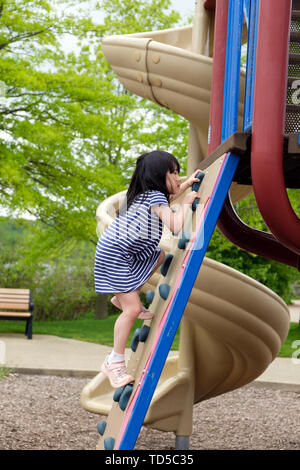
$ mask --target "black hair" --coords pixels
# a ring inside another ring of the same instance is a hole
[[[120,214],[124,213],[131,205],[138,196],[150,190],[156,190],[162,192],[166,197],[168,201],[170,195],[166,185],[166,176],[167,172],[173,173],[177,170],[180,173],[180,165],[177,159],[171,154],[165,151],[156,150],[141,155],[136,162],[136,167],[133,175],[124,201],[119,211]]]

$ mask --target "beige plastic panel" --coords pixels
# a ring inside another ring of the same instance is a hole
[[[174,432],[178,435],[190,435],[192,431],[192,421],[193,405],[198,402],[229,391],[253,381],[263,372],[277,355],[289,329],[289,311],[285,303],[273,292],[261,284],[229,267],[205,258],[194,286],[181,323],[179,354],[168,358],[165,365],[145,420],[144,424],[157,429]],[[166,306],[165,301],[159,298],[157,288],[160,283],[166,283],[171,286],[170,299],[178,272],[186,252],[177,248],[178,240],[165,227],[161,244],[166,252],[171,252],[174,256],[166,278],[157,271],[142,289],[145,293],[148,289],[157,290],[151,308],[155,315],[146,344],[140,343],[135,353],[131,355],[128,365],[129,371],[138,379],[141,375],[152,344],[153,336]],[[117,403],[112,402],[113,391],[104,375],[100,373],[82,390],[81,401],[83,408],[95,413],[109,415],[105,435],[117,438],[121,423],[124,416]],[[98,235],[112,222],[116,210],[122,202],[125,192],[121,192],[104,201],[97,209]],[[205,202],[210,193],[223,156],[210,167],[200,188],[201,202]],[[201,215],[202,204],[187,224],[195,224],[195,219]],[[100,438],[98,449],[103,449],[103,438]]]

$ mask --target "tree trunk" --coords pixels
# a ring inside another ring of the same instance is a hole
[[[108,298],[107,294],[98,294],[96,302],[95,319],[102,319],[107,318],[108,314]]]

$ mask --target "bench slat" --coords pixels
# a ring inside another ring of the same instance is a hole
[[[4,302],[0,302],[0,309],[9,309],[24,310],[28,310],[28,303]]]
[[[30,290],[28,289],[16,289],[4,288],[0,288],[0,294],[4,293],[13,294],[29,294]]]
[[[0,317],[3,316],[20,317],[30,317],[31,315],[31,313],[29,312],[9,312],[1,311],[0,313]]]
[[[5,292],[0,292],[0,298],[4,297],[17,298],[28,298],[30,297],[29,293],[13,294],[15,293]]]
[[[29,298],[27,297],[19,296],[21,297],[11,296],[1,296],[0,294],[0,303],[5,302],[14,302],[29,303]]]
[[[13,300],[18,300],[16,301],[22,300],[28,302],[30,301],[30,297],[25,295],[21,295],[21,296],[5,294],[0,294],[0,301],[3,301],[4,299]]]

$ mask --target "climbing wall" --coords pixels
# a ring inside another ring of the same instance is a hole
[[[101,450],[128,450],[133,449],[170,349],[199,270],[225,198],[228,191],[240,157],[229,153],[219,157],[207,168],[199,174],[200,183],[194,184],[192,190],[198,191],[198,197],[193,204],[192,209],[178,238],[174,237],[172,249],[161,268],[161,278],[155,291],[148,291],[147,300],[151,304],[149,309],[156,314],[152,320],[144,322],[143,326],[135,332],[131,346],[132,352],[127,366],[129,374],[135,377],[134,382],[114,392],[112,406],[106,422],[101,420],[98,424],[98,430],[101,436],[97,448]]]

